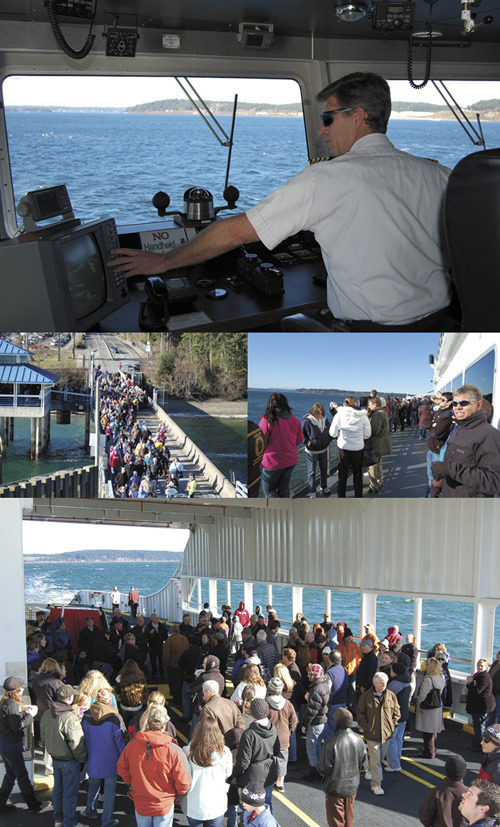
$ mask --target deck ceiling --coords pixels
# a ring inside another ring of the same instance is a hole
[[[333,0],[209,0],[109,0],[97,0],[96,24],[111,24],[115,15],[119,16],[121,25],[135,25],[169,31],[196,30],[210,32],[237,32],[239,22],[273,23],[275,36],[282,37],[360,39],[407,40],[407,33],[395,31],[387,33],[374,30],[368,16],[355,23],[346,23],[338,20],[335,14]],[[467,38],[462,37],[461,0],[437,0],[432,7],[433,29],[442,32],[444,41],[464,42]],[[471,9],[477,14],[476,24],[489,14],[494,18],[491,24],[482,26],[470,35],[472,43],[500,42],[500,6],[498,0],[475,0],[479,7]],[[0,0],[0,17],[15,20],[47,21],[47,13],[42,0]],[[416,0],[414,32],[424,30],[431,6],[424,0]],[[68,24],[73,18],[65,17],[60,20]]]

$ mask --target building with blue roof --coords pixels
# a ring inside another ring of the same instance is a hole
[[[31,422],[30,458],[38,459],[47,446],[50,438],[50,416],[52,388],[59,378],[57,374],[29,364],[30,353],[6,340],[0,340],[0,452],[4,455],[8,441],[13,439],[14,431],[14,421],[16,417],[29,417]]]

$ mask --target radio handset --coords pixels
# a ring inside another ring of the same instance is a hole
[[[138,321],[140,329],[144,331],[160,331],[165,330],[168,321],[170,317],[168,306],[168,289],[166,283],[159,277],[150,277],[145,280],[144,285],[147,296],[146,302],[141,302]]]

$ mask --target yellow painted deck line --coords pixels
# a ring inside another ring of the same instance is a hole
[[[277,798],[280,802],[298,816],[303,822],[311,827],[320,827],[320,825],[312,819],[306,814],[298,807],[286,798],[283,794],[273,790],[273,796]]]
[[[434,788],[436,785],[427,781],[424,780],[413,774],[408,772],[404,769],[401,773],[412,779],[430,788]]]
[[[434,775],[439,778],[443,779],[447,776],[418,762],[413,759],[408,757],[402,756],[402,760],[406,761],[414,765],[414,766],[424,770],[430,774]]]

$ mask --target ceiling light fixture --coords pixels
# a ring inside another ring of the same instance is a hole
[[[349,23],[358,21],[368,14],[368,3],[363,0],[357,0],[354,2],[335,2],[335,12],[338,19],[344,22],[348,22]]]

